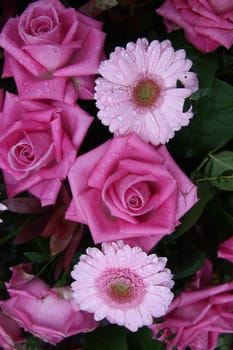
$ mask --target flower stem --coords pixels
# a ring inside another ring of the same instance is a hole
[[[8,241],[15,237],[17,233],[21,231],[24,227],[25,228],[30,221],[31,219],[31,217],[29,217],[29,219],[23,224],[18,228],[12,232],[9,233],[0,238],[0,246],[4,244]]]
[[[229,179],[233,179],[233,175],[228,175],[230,176],[218,176],[212,177],[198,178],[194,180],[194,181],[198,183],[208,181],[216,181]]]

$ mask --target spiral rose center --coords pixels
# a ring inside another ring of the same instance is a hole
[[[34,159],[34,154],[31,146],[27,144],[19,144],[21,145],[17,145],[14,150],[14,155],[17,160],[22,164],[27,163],[25,164],[30,164]]]
[[[42,4],[44,5],[33,6],[23,13],[20,17],[18,26],[19,34],[24,42],[28,44],[50,44],[60,43],[61,33],[61,27],[57,11],[51,4]],[[30,55],[36,55],[37,50],[33,50],[29,47],[26,48]],[[40,60],[41,58],[41,52],[40,54]],[[32,57],[37,59],[38,57]],[[39,60],[40,64],[42,62]]]
[[[141,199],[138,195],[134,194],[133,194],[131,195],[127,198],[127,204],[130,209],[138,209],[142,207],[143,203],[142,197]]]
[[[14,145],[13,144],[8,153],[8,158],[9,164],[12,169],[19,171],[23,173],[30,171],[34,171],[41,167],[47,166],[54,158],[54,145],[50,133],[46,132],[34,132],[28,133],[24,131],[22,134],[23,137]]]
[[[142,182],[135,183],[135,184],[131,186],[124,192],[123,201],[124,208],[128,210],[134,215],[138,215],[142,214],[142,210],[146,209],[146,206],[149,200],[150,200],[151,194],[149,186],[147,182],[142,181]]]
[[[31,26],[31,33],[35,34],[34,35],[38,34],[39,35],[43,34],[52,30],[53,26],[53,24],[50,18],[44,16],[41,18],[37,18],[33,20],[32,19]]]
[[[146,78],[142,78],[144,79],[139,80],[133,89],[133,99],[139,107],[149,107],[153,105],[157,100],[160,95],[160,88],[159,86],[154,80]]]

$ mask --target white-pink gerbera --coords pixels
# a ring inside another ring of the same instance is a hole
[[[159,257],[155,254],[148,255],[139,247],[131,247],[123,243],[123,241],[102,244],[102,251],[96,248],[87,248],[86,255],[82,255],[79,262],[75,265],[71,275],[75,280],[71,285],[74,300],[76,301],[80,309],[94,314],[95,320],[99,321],[105,318],[110,322],[126,327],[132,331],[137,331],[138,328],[144,325],[151,325],[153,321],[153,317],[160,317],[165,314],[173,298],[173,293],[170,291],[174,284],[170,270],[165,267],[167,259],[163,257]]]
[[[0,202],[0,212],[5,211],[8,209],[6,205]],[[0,223],[2,223],[3,222],[1,218],[0,219]]]
[[[101,62],[99,69],[99,73],[103,76],[96,80],[95,93],[96,104],[99,110],[97,115],[104,125],[109,126],[110,131],[117,135],[127,134],[134,132],[139,135],[142,139],[155,145],[167,143],[166,142],[174,136],[174,132],[178,130],[183,126],[188,125],[190,119],[193,115],[191,108],[187,111],[183,111],[184,103],[185,99],[198,89],[198,82],[196,74],[189,71],[192,65],[192,61],[186,58],[185,50],[182,49],[175,51],[168,39],[161,42],[154,40],[149,44],[146,38],[136,40],[136,44],[131,42],[127,44],[126,49],[118,47],[110,54],[110,58]],[[178,82],[182,83],[182,87],[177,87]]]

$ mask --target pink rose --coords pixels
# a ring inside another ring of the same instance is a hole
[[[6,285],[10,298],[2,303],[2,308],[4,312],[14,319],[17,323],[27,331],[42,339],[44,341],[52,344],[56,344],[65,338],[83,332],[87,332],[95,329],[98,324],[93,318],[91,314],[79,310],[77,305],[73,301],[70,287],[51,288],[43,281],[30,273],[31,268],[31,264],[25,264],[12,267],[12,278]]]
[[[81,144],[89,126],[93,118],[77,106],[69,105],[62,102],[56,101],[44,103],[37,101],[22,101],[15,95],[8,93],[6,96],[4,106],[1,115],[0,146],[1,151],[0,158],[0,167],[3,171],[8,196],[12,197],[21,192],[27,190],[37,197],[41,200],[42,205],[47,205],[54,204],[61,186],[61,181],[66,177],[69,170],[75,159],[77,151]]]
[[[86,98],[92,98],[94,87],[94,78],[98,71],[98,67],[103,55],[103,47],[105,35],[101,30],[102,24],[93,19],[87,17],[71,8],[66,8],[59,0],[40,0],[34,2],[28,6],[21,16],[9,19],[2,31],[0,35],[0,45],[6,51],[3,77],[14,76],[18,90],[24,99],[35,98],[40,98],[75,101],[77,97]]]
[[[205,53],[213,51],[221,45],[229,49],[233,43],[233,5],[232,0],[190,0],[192,1],[184,0],[167,0],[155,11],[160,15],[164,17],[164,22],[169,32],[178,27],[184,30],[186,39],[193,45],[202,52]]]
[[[161,323],[155,324],[151,327],[156,338],[159,331],[162,331],[162,337],[159,339],[167,344],[167,350],[171,350],[175,348],[179,350],[185,350],[188,346],[193,350],[212,350],[216,348],[219,334],[224,333],[232,333],[233,327],[233,282],[226,283],[214,286],[208,285],[212,276],[212,264],[208,261],[196,276],[195,280],[178,296],[174,300],[170,306],[166,315],[162,318],[165,320]]]
[[[21,331],[18,325],[13,319],[6,315],[0,310],[0,347],[4,349],[5,350],[13,350],[17,348],[17,344],[18,344],[24,341],[24,340],[21,336]]]
[[[223,242],[219,245],[218,254],[218,258],[222,258],[227,260],[233,263],[233,236]]]
[[[138,136],[132,134],[124,137],[115,137],[93,150],[79,157],[72,167],[68,177],[73,195],[73,199],[66,215],[68,219],[80,222],[88,225],[95,243],[122,239],[127,243],[142,246],[144,250],[148,251],[165,235],[171,233],[179,223],[179,219],[186,211],[190,209],[197,200],[196,193],[196,188],[176,164],[169,154],[165,146],[155,147],[142,141]]]

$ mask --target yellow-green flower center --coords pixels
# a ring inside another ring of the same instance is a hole
[[[131,295],[132,291],[132,286],[131,288],[130,284],[127,284],[119,282],[114,284],[111,287],[111,292],[113,296],[120,298],[129,297]]]
[[[153,105],[157,100],[160,94],[160,88],[157,83],[154,80],[146,78],[138,81],[136,85],[134,86],[133,91],[133,98],[135,103],[140,107],[149,107]]]
[[[107,302],[111,305],[115,304],[120,305],[124,304],[126,308],[132,307],[132,305],[137,305],[141,301],[144,296],[145,292],[145,288],[142,277],[129,268],[111,268],[105,271],[96,282],[99,292]]]

